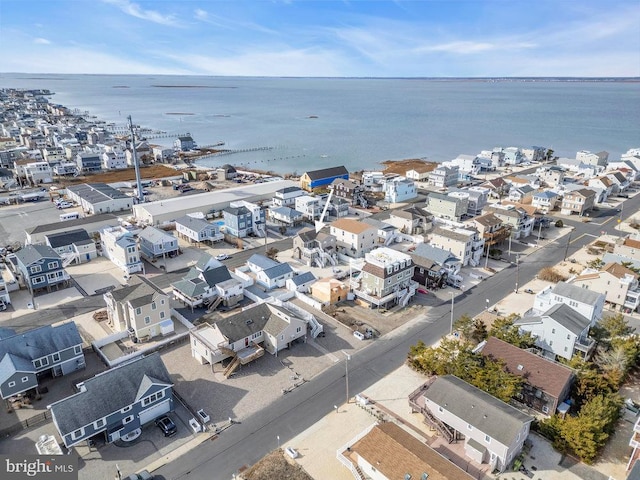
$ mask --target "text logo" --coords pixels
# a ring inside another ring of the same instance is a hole
[[[42,455],[0,455],[0,477],[4,480],[23,480],[35,478],[38,480],[78,480],[78,461],[75,455],[50,456]]]

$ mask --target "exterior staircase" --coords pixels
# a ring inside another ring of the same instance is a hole
[[[434,416],[429,409],[425,407],[421,409],[421,413],[425,416],[425,423],[431,425],[447,439],[448,443],[452,443],[454,439],[454,435],[449,427]]]
[[[207,312],[211,312],[215,310],[220,304],[223,300],[223,298],[222,296],[218,296],[214,302],[208,307]]]
[[[223,373],[224,377],[227,378],[232,375],[239,366],[240,366],[241,362],[239,357],[235,356],[234,356],[233,360],[226,368]]]
[[[71,264],[73,262],[79,259],[79,255],[76,251],[72,253],[66,253],[62,254],[62,267],[65,268]]]

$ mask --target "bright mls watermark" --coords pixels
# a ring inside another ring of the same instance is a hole
[[[78,480],[78,458],[74,455],[0,455],[0,478],[3,480],[22,480],[34,478],[38,480]]]

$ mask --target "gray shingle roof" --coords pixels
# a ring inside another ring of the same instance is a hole
[[[513,325],[520,325],[540,323],[543,316],[548,316],[574,334],[578,336],[590,326],[590,320],[585,317],[581,314],[565,304],[556,304],[542,314],[542,316],[525,316],[515,321]]]
[[[130,302],[133,307],[136,307],[150,304],[154,296],[158,294],[166,296],[164,292],[149,280],[144,277],[136,274],[131,280],[129,285],[114,289],[109,294],[118,302],[123,303]]]
[[[64,221],[64,226],[68,228],[85,225],[109,221],[112,221],[114,226],[118,224],[118,220],[116,215],[108,213],[104,214],[99,214],[73,220]],[[36,234],[51,231],[59,230],[61,221],[42,225],[39,225],[28,230],[27,233],[32,234]]]
[[[302,285],[302,284],[316,280],[316,279],[315,275],[311,272],[304,272],[304,273],[297,275],[296,275],[291,279],[295,285]]]
[[[169,374],[159,355],[155,353],[99,374],[84,382],[86,391],[75,394],[51,405],[51,410],[61,434],[67,434],[134,403],[142,395],[140,391],[143,384],[148,387],[152,382],[168,385],[173,385]]]
[[[310,171],[306,172],[306,175],[312,180],[317,180],[344,175],[348,175],[348,170],[343,166],[337,166],[318,170]]]
[[[424,243],[422,243],[417,245],[414,251],[411,255],[413,257],[415,256],[431,260],[440,265],[444,265],[448,260],[459,260],[452,253],[446,250]]]
[[[64,232],[49,234],[45,235],[49,244],[53,248],[58,248],[74,244],[79,245],[94,242],[84,229],[76,229]]]
[[[594,305],[603,294],[564,282],[559,282],[552,290],[553,294],[569,298],[576,301],[591,305]]]
[[[253,254],[247,262],[255,265],[262,270],[266,270],[280,264],[280,263],[267,257],[263,255],[257,254]]]
[[[28,266],[43,259],[55,259],[60,260],[60,256],[50,247],[48,245],[34,244],[28,244],[16,253],[16,257],[23,265]]]
[[[515,408],[453,375],[446,375],[437,378],[429,388],[424,392],[424,396],[451,413],[504,445],[511,445],[524,425],[530,422],[534,419]]]
[[[5,362],[5,357],[10,356],[14,359],[19,358],[28,363],[19,364],[12,360],[11,364],[15,367],[20,365],[25,369],[27,364],[31,367],[29,371],[35,371],[31,362],[36,359],[82,344],[82,339],[74,322],[68,322],[54,327],[50,325],[41,327],[18,334],[0,339],[0,358]],[[5,368],[8,364],[5,363]]]
[[[128,196],[118,190],[104,183],[96,183],[92,184],[71,185],[67,187],[68,190],[76,194],[84,200],[92,204],[108,201],[115,199],[124,199],[129,198]]]
[[[270,268],[263,270],[264,274],[270,279],[276,279],[282,276],[293,272],[292,268],[289,264],[285,263],[280,263]]]
[[[213,226],[214,225],[201,218],[197,218],[187,215],[176,219],[176,224],[179,224],[193,231],[197,232],[201,232]]]
[[[152,226],[148,226],[140,232],[139,237],[147,240],[153,244],[174,240],[176,238],[171,234],[165,231],[156,228]]]

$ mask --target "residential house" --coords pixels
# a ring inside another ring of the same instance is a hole
[[[362,185],[350,180],[342,178],[337,178],[331,183],[329,188],[333,190],[333,196],[347,201],[351,206],[360,205],[366,207],[368,203],[364,197],[365,187]]]
[[[532,199],[531,204],[539,211],[544,214],[547,214],[555,209],[559,202],[560,198],[558,194],[552,191],[546,190],[548,191],[541,191],[534,193]]]
[[[53,170],[47,161],[38,161],[31,159],[24,159],[22,160],[18,160],[14,162],[16,166],[16,176],[25,178],[27,184],[34,185],[38,185],[44,183],[49,183],[53,182]]]
[[[547,155],[548,150],[544,147],[533,146],[529,147],[525,147],[521,148],[521,152],[525,160],[532,163],[535,162],[541,162],[545,160]]]
[[[569,281],[572,284],[596,292],[605,294],[605,301],[625,312],[629,313],[637,310],[640,306],[640,288],[638,284],[639,275],[632,270],[624,266],[617,263],[608,263],[599,270],[595,269],[586,269],[578,276]]]
[[[11,301],[8,287],[3,275],[0,274],[0,311],[6,310],[7,306],[11,304]]]
[[[396,241],[400,241],[402,237],[398,235],[398,231],[396,227],[390,224],[376,219],[371,217],[362,218],[361,222],[371,226],[377,229],[378,237],[378,242],[385,245],[389,245]]]
[[[463,267],[468,265],[475,266],[479,266],[482,255],[484,246],[484,238],[482,238],[477,230],[454,227],[436,227],[429,236],[431,245],[449,251],[461,260]]]
[[[276,355],[280,351],[291,346],[299,338],[306,338],[307,332],[307,323],[292,312],[283,307],[266,303],[262,303],[225,318],[220,318],[213,314],[202,317],[202,321],[197,328],[190,331],[191,348],[192,356],[201,364],[216,364],[228,358],[232,358],[224,373],[228,377],[235,369],[256,359],[263,355],[265,350],[270,353]]]
[[[605,299],[605,294],[586,289],[579,286],[564,282],[559,282],[554,286],[549,286],[540,291],[535,297],[532,311],[536,314],[540,314],[555,305],[560,303],[567,305],[589,319],[590,325],[592,328],[602,317]]]
[[[531,235],[535,222],[535,217],[529,215],[525,209],[511,205],[495,205],[485,208],[485,213],[491,213],[500,219],[505,226],[509,226],[511,229],[511,238],[515,239],[519,239],[527,237]]]
[[[147,226],[139,233],[138,237],[141,254],[148,259],[153,260],[158,258],[173,257],[179,253],[179,247],[177,238],[165,231],[152,226]]]
[[[173,145],[175,150],[183,152],[187,152],[196,149],[197,145],[191,136],[188,135],[184,136],[180,136],[175,140]]]
[[[291,266],[287,263],[281,263],[277,261],[260,254],[253,254],[247,262],[247,266],[255,275],[256,283],[268,290],[284,287],[287,280],[294,277],[295,273]]]
[[[490,191],[488,188],[477,186],[472,186],[466,188],[462,190],[468,194],[467,216],[473,216],[480,215],[487,204]]]
[[[612,193],[613,189],[613,182],[605,175],[590,179],[586,182],[588,187],[597,188],[601,190],[602,194],[596,199],[596,203],[602,203],[606,201]]]
[[[413,199],[417,197],[417,190],[413,180],[402,177],[396,177],[386,181],[384,184],[385,201],[392,204],[405,202]]]
[[[321,197],[315,196],[303,195],[295,198],[295,210],[296,210],[302,213],[304,218],[308,220],[313,222],[315,220],[319,219],[322,212],[324,202],[321,202]]]
[[[328,188],[333,181],[339,178],[347,180],[349,179],[349,173],[344,166],[333,167],[305,172],[300,178],[300,187],[305,190],[312,191],[322,188]]]
[[[324,305],[334,305],[343,301],[347,300],[350,289],[348,285],[341,281],[331,277],[327,277],[319,279],[310,286],[310,295],[315,299],[319,301]]]
[[[574,375],[571,369],[558,363],[552,362],[536,354],[517,347],[495,337],[489,337],[481,348],[481,355],[503,364],[506,372],[521,377],[524,381],[522,388],[514,400],[548,416],[555,414],[559,406],[569,397]]]
[[[448,251],[424,243],[418,245],[410,255],[415,266],[412,279],[421,285],[431,290],[444,288],[450,283],[456,284],[461,278],[458,274],[462,265],[459,259]]]
[[[266,237],[266,216],[265,212],[267,207],[257,204],[245,201],[239,201],[235,202],[231,202],[230,205],[222,210],[225,224],[225,229],[226,233],[242,238],[251,235],[261,237]]]
[[[532,199],[534,194],[536,190],[532,187],[528,185],[523,185],[521,186],[513,186],[509,191],[508,199],[512,202],[519,203],[527,204],[532,203]]]
[[[640,415],[635,422],[629,443],[629,446],[633,448],[627,466],[628,474],[626,478],[628,480],[640,480],[640,460]]]
[[[286,289],[291,291],[298,292],[308,292],[313,284],[317,281],[317,277],[311,272],[301,272],[303,273],[298,273],[293,276],[285,281],[285,285]]]
[[[298,187],[293,186],[289,187],[286,187],[275,192],[271,202],[274,207],[295,207],[295,198],[297,197],[306,195],[306,192]]]
[[[465,198],[461,198],[458,196],[450,196],[442,193],[432,192],[427,195],[424,209],[436,217],[459,222],[464,214],[466,216],[468,200]]]
[[[235,179],[238,175],[236,168],[229,164],[225,164],[221,166],[216,168],[216,175],[217,179],[222,180],[231,180]]]
[[[634,260],[640,261],[640,234],[635,234],[622,238],[618,239],[614,245],[614,252],[615,254],[624,256]]]
[[[566,192],[562,201],[561,208],[561,214],[565,215],[569,215],[573,213],[577,213],[580,216],[588,215],[593,208],[596,196],[595,191],[584,188],[573,190],[573,191]]]
[[[97,251],[95,242],[84,229],[75,229],[64,232],[45,234],[45,243],[53,249],[62,259],[62,266],[65,267],[72,263],[78,264],[88,262],[97,257]]]
[[[303,221],[303,213],[289,207],[281,206],[283,207],[269,207],[269,219],[271,222],[286,226],[296,226]]]
[[[33,293],[46,289],[47,292],[51,292],[53,288],[57,289],[66,287],[70,278],[64,269],[62,259],[50,246],[37,244],[36,245],[28,244],[23,248],[15,253],[17,264],[17,268],[26,287]]]
[[[162,335],[166,335],[174,331],[174,326],[171,318],[169,296],[144,276],[136,275],[131,278],[128,284],[109,291],[103,295],[106,304],[109,323],[115,331],[128,331],[131,336],[140,341]]]
[[[409,207],[402,209],[394,209],[389,212],[389,218],[385,219],[385,223],[392,225],[401,233],[409,235],[419,235],[428,232],[432,227],[432,217],[422,209],[417,207]]]
[[[77,385],[78,392],[48,406],[55,426],[66,447],[70,448],[92,438],[101,436],[108,444],[125,437],[159,417],[173,410],[173,382],[158,353],[154,353],[137,359],[101,373]]]
[[[597,167],[606,167],[608,160],[608,152],[604,151],[593,153],[589,151],[583,150],[577,152],[575,158],[580,161],[586,164]]]
[[[152,162],[154,158],[154,154],[152,148],[147,141],[139,141],[135,147],[137,160],[138,164],[147,164]],[[134,166],[134,156],[132,150],[127,150],[126,152],[127,162],[129,166]]]
[[[571,158],[560,157],[556,159],[556,165],[585,178],[590,178],[599,175],[603,171],[603,167],[600,167],[586,163],[582,160]]]
[[[385,422],[372,425],[346,444],[345,448],[337,452],[338,459],[352,470],[360,471],[368,478],[379,480],[414,479],[451,480],[473,480],[473,476],[462,469],[450,460],[393,422]]]
[[[619,171],[614,171],[606,173],[606,175],[612,183],[612,194],[616,194],[623,193],[629,187],[630,183],[629,179],[626,178],[624,174]]]
[[[79,172],[88,173],[94,172],[98,172],[102,170],[102,159],[99,153],[95,152],[85,151],[77,154],[75,158],[76,165]]]
[[[362,271],[356,281],[358,285],[353,291],[356,296],[372,308],[388,308],[392,305],[406,306],[415,293],[418,286],[412,279],[414,272],[414,265],[410,255],[385,247],[381,247],[365,254],[365,261]]]
[[[486,214],[470,219],[467,223],[478,231],[479,235],[484,239],[484,245],[485,251],[490,250],[497,245],[500,244],[510,236],[511,230],[510,225],[505,225],[502,219],[491,213],[486,213]]]
[[[636,161],[635,163],[630,160],[622,160],[618,161],[609,162],[606,169],[612,171],[618,171],[624,174],[627,179],[631,182],[635,181],[640,179],[640,162]]]
[[[492,469],[502,473],[508,468],[519,454],[528,436],[533,418],[487,393],[452,375],[444,375],[426,384],[409,396],[409,403],[413,411],[422,413],[425,417],[425,422],[435,428],[450,442],[456,439],[464,439],[464,448],[465,456],[478,463],[488,463]]]
[[[505,148],[499,148],[498,150],[502,151],[504,155],[504,165],[518,165],[524,162],[525,158],[520,148],[516,147],[509,147]]]
[[[458,179],[462,181],[468,180],[473,176],[477,175],[480,171],[480,163],[476,155],[471,155],[461,154],[451,161],[447,162],[443,162],[445,166],[458,166]]]
[[[71,373],[84,368],[85,362],[82,346],[83,341],[74,322],[70,321],[56,326],[49,325],[29,330],[18,334],[8,329],[0,338],[0,395],[3,399],[38,388],[40,377],[49,376],[57,377]]]
[[[213,242],[221,241],[225,236],[221,233],[220,234],[219,226],[193,214],[188,214],[175,220],[177,235],[189,241],[190,243]]]
[[[487,188],[490,192],[489,195],[494,198],[501,198],[508,194],[511,185],[505,181],[502,177],[499,177],[494,179],[487,181],[481,184],[481,187]]]
[[[330,219],[336,219],[345,217],[349,215],[350,205],[349,201],[342,198],[330,197],[332,198],[322,196],[322,199],[326,207],[325,220]],[[328,202],[328,205],[325,204]]]
[[[425,163],[425,164],[417,166],[410,170],[406,171],[405,176],[409,179],[413,180],[416,182],[428,182],[430,172],[433,170],[433,166],[430,164]]]
[[[447,188],[456,186],[458,182],[459,172],[459,168],[456,166],[445,166],[441,165],[429,173],[428,180],[428,185],[434,186],[440,188]]]
[[[535,189],[539,189],[541,185],[539,177],[536,175],[512,175],[505,178],[506,182],[511,184],[511,188],[518,187],[529,186]]]
[[[353,219],[342,218],[329,224],[330,234],[334,236],[336,240],[336,247],[339,252],[351,257],[357,258],[362,257],[365,253],[370,251],[377,246],[378,240],[377,228],[371,226]]]
[[[548,187],[558,187],[564,183],[565,172],[563,168],[558,166],[543,166],[536,169],[535,173],[543,184]]]
[[[76,163],[70,162],[65,162],[63,161],[53,166],[53,174],[59,176],[74,175],[78,172]]]
[[[518,319],[514,323],[521,331],[530,332],[535,339],[535,346],[542,350],[543,354],[553,360],[558,356],[569,360],[576,354],[589,359],[595,350],[595,341],[588,336],[591,325],[589,319],[568,305],[562,304],[556,304],[540,315],[531,316],[527,315]]]
[[[120,226],[114,227],[107,227],[100,231],[100,236],[102,248],[102,255],[106,257],[122,270],[126,276],[143,271],[143,266],[138,245],[132,232]]]
[[[231,275],[227,267],[210,255],[205,253],[200,258],[196,264],[192,267],[182,279],[172,284],[174,298],[184,304],[189,306],[192,310],[197,307],[206,306],[209,311],[213,311],[220,305],[230,308],[236,305],[244,299],[244,292],[242,283]]]
[[[361,185],[363,185],[366,191],[375,192],[381,192],[384,181],[386,177],[383,172],[375,171],[377,172],[363,172],[361,179]]]
[[[324,228],[318,231],[312,228],[306,228],[299,231],[297,235],[293,237],[293,250],[292,257],[304,264],[308,266],[316,265],[322,268],[329,264],[334,266],[337,265],[336,250],[336,238],[327,232],[328,229]]]

